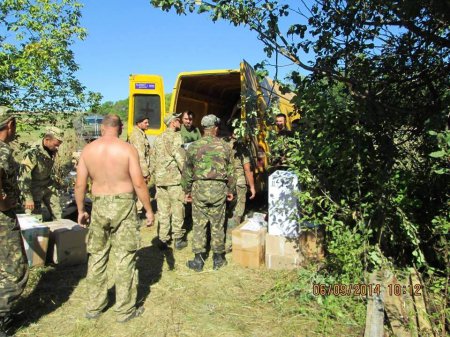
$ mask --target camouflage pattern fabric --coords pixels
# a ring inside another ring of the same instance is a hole
[[[184,196],[180,183],[181,179],[181,172],[184,165],[185,157],[185,152],[182,146],[182,139],[180,133],[170,128],[156,138],[151,153],[151,174],[156,185],[157,195],[159,234],[159,239],[163,242],[169,242],[171,229],[175,239],[181,239],[184,235],[186,231],[182,228],[184,219],[184,204],[183,206]]]
[[[181,125],[180,133],[184,144],[193,142],[198,140],[201,138],[201,134],[198,128],[194,127],[190,130],[186,129],[187,128],[183,125]]]
[[[206,252],[206,228],[209,221],[211,228],[211,247],[214,253],[222,253],[225,251],[224,240],[224,227],[226,203],[226,193],[235,193],[235,183],[231,149],[223,140],[216,137],[206,136],[201,139],[191,144],[187,152],[186,160],[182,176],[182,186],[185,193],[191,193],[192,197],[193,240],[193,250],[194,254]]]
[[[248,150],[243,143],[233,139],[230,140],[230,145],[232,149],[233,157],[233,161],[234,173],[236,180],[236,185],[246,185],[246,179],[244,171],[244,164],[250,163],[250,156]]]
[[[227,187],[227,193],[234,193],[235,189],[235,184],[234,171],[232,159],[232,151],[229,145],[223,140],[219,138],[210,136],[205,136],[190,145],[186,155],[186,161],[183,170],[181,184],[185,193],[190,193],[192,189],[192,185],[194,181],[203,180],[218,180],[226,183]]]
[[[236,191],[237,193],[235,198],[229,205],[227,212],[227,219],[226,242],[227,249],[231,248],[231,240],[232,236],[231,234],[232,230],[240,224],[245,211],[247,187],[246,184],[246,179],[244,169],[244,164],[250,163],[249,152],[242,142],[240,142],[234,139],[230,139],[230,144],[232,148],[233,156],[233,164],[236,181]]]
[[[42,205],[45,205],[49,212],[53,220],[61,218],[62,210],[61,205],[61,201],[58,192],[55,187],[51,186],[47,188],[37,189],[33,190],[33,196],[35,208],[32,212],[34,214],[42,214]]]
[[[182,139],[180,133],[169,128],[156,138],[150,156],[151,174],[156,186],[168,186],[179,185],[181,180],[181,171],[182,171],[185,159],[185,152],[182,146]]]
[[[136,126],[134,126],[128,140],[130,144],[132,144],[136,149],[138,153],[139,157],[140,166],[142,171],[143,176],[145,177],[149,176],[150,172],[150,152],[151,148],[145,132]]]
[[[19,186],[26,201],[34,201],[36,208],[35,213],[39,213],[41,203],[43,203],[48,209],[53,219],[60,218],[61,216],[61,212],[60,199],[53,176],[54,156],[50,155],[48,151],[44,147],[41,140],[24,154],[24,158],[21,164],[20,169]]]
[[[4,126],[14,117],[14,113],[12,109],[7,106],[2,106],[4,105],[0,106],[0,128]]]
[[[225,253],[224,236],[224,227],[226,203],[226,197],[227,187],[225,182],[212,180],[200,180],[193,183],[192,192],[192,197],[193,201],[192,206],[193,231],[192,248],[194,254],[202,253],[206,252],[207,226],[209,221],[211,228],[211,248],[214,253]]]
[[[233,229],[237,227],[241,223],[245,210],[246,201],[247,185],[237,185],[236,190],[237,194],[233,200],[230,204],[227,210],[227,221],[226,238],[226,242],[227,248],[230,248],[232,243],[231,240],[232,236],[231,233]]]
[[[28,279],[28,268],[27,263],[23,249],[23,245],[17,220],[13,209],[10,210],[0,211],[0,317],[8,316],[13,302],[17,299],[24,289]],[[8,198],[13,198],[13,203],[18,201],[19,191],[17,187],[18,164],[13,159],[11,148],[5,143],[0,140],[0,171],[2,171],[2,176],[1,180],[2,192]]]
[[[170,233],[172,233],[174,239],[179,239],[183,238],[186,231],[183,227],[184,217],[184,193],[180,185],[176,185],[174,186],[158,186],[157,189],[158,218],[159,228],[159,239],[163,242],[168,242],[171,238]]]
[[[136,251],[140,246],[139,225],[135,202],[136,198],[133,192],[110,196],[94,196],[90,225],[88,235],[87,249],[90,254],[88,264],[87,282],[88,286],[88,301],[87,314],[98,314],[107,306],[107,297],[108,283],[106,271],[110,253],[112,253],[113,268],[115,277],[116,301],[115,310],[120,320],[128,318],[136,309],[137,286],[138,278],[136,266]]]

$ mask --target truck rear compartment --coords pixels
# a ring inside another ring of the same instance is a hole
[[[223,74],[200,74],[180,76],[180,83],[178,88],[176,104],[174,108],[176,112],[183,112],[187,110],[194,112],[195,116],[194,121],[194,125],[200,127],[200,122],[202,117],[208,114],[213,114],[221,118],[223,124],[230,119],[233,108],[240,99],[241,88],[240,75],[240,71],[231,71]]]

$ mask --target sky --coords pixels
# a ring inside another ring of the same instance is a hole
[[[179,16],[172,12],[165,12],[150,5],[149,0],[111,1],[106,2],[95,0],[85,0],[81,25],[88,30],[88,37],[83,41],[79,41],[74,45],[75,60],[79,64],[78,79],[91,91],[100,92],[103,96],[102,102],[123,100],[128,97],[128,79],[130,74],[155,74],[163,76],[165,92],[170,93],[175,83],[176,77],[179,72],[213,69],[238,69],[240,62],[244,59],[252,65],[267,59],[263,51],[263,44],[257,38],[257,34],[244,27],[235,27],[226,21],[212,22],[208,15],[189,14],[185,16]],[[288,64],[288,60],[281,60],[279,64]]]

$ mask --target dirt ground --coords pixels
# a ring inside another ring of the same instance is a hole
[[[123,324],[116,323],[113,307],[109,307],[97,321],[84,319],[86,284],[85,279],[86,265],[59,268],[49,267],[33,270],[25,297],[20,301],[18,309],[22,312],[17,321],[16,336],[178,336],[309,336],[307,332],[313,323],[310,319],[294,316],[282,317],[273,306],[260,300],[261,295],[272,287],[278,278],[283,277],[287,273],[242,268],[232,262],[231,255],[227,256],[229,265],[215,272],[212,268],[212,257],[207,260],[203,272],[197,273],[186,268],[186,261],[192,257],[190,246],[182,251],[169,250],[163,254],[156,246],[156,228],[142,228],[142,247],[138,253],[139,285],[138,297],[146,310],[142,316]],[[110,304],[115,302],[111,291]]]

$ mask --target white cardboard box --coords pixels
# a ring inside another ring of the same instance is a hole
[[[37,218],[32,215],[24,214],[17,214],[19,224],[21,231],[23,243],[29,266],[41,266],[45,265],[48,247],[49,235],[49,229],[43,223],[39,222]]]
[[[291,238],[298,237],[299,233],[299,229],[298,220],[299,216],[298,205],[298,201],[295,192],[298,191],[298,179],[296,175],[288,171],[277,170],[269,176],[268,201],[269,206],[268,207],[269,214],[268,221],[268,233],[272,235],[278,235]]]

